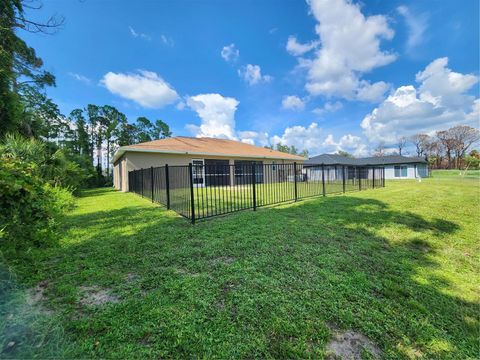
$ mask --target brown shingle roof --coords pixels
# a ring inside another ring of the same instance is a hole
[[[113,161],[115,161],[124,153],[129,151],[142,152],[174,153],[179,154],[210,155],[230,157],[244,157],[259,158],[282,159],[295,160],[302,161],[307,159],[300,156],[293,155],[269,149],[232,140],[212,138],[174,137],[126,146],[119,148],[114,156]]]

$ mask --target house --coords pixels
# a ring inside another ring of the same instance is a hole
[[[307,159],[302,157],[240,142],[226,139],[181,137],[172,137],[138,144],[120,147],[116,152],[112,160],[114,167],[114,187],[122,191],[128,191],[128,173],[133,170],[153,167],[194,165],[193,176],[195,184],[203,186],[226,184],[234,185],[237,178],[246,179],[245,172],[252,167],[248,165],[255,165],[256,171],[256,182],[260,183],[272,178],[272,174],[263,173],[267,168],[269,172],[277,171],[275,164],[302,163]],[[261,166],[267,164],[272,165],[267,167]]]
[[[337,170],[332,171],[330,176],[336,177],[338,172],[345,166],[348,169],[355,169],[355,167],[364,166],[384,169],[385,179],[412,179],[428,177],[429,174],[427,161],[423,158],[419,157],[408,157],[397,155],[389,155],[376,157],[358,158],[347,157],[335,154],[323,154],[311,158],[304,162],[304,166],[309,174],[309,178],[315,178],[315,173],[319,169],[313,165],[323,164],[323,165]]]

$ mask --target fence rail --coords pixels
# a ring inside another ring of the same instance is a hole
[[[318,165],[285,164],[239,163],[239,164],[170,166],[154,167],[130,171],[128,175],[129,191],[148,198],[153,202],[159,203],[187,218],[193,223],[197,220],[248,209],[292,201],[315,196],[324,196],[328,194],[343,193],[385,186],[384,167],[366,167]]]

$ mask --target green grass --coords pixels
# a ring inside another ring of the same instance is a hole
[[[459,179],[464,178],[475,179],[479,180],[480,178],[480,170],[469,170],[465,171],[461,170],[457,170],[451,169],[453,170],[432,170],[432,177],[437,178],[457,178]]]
[[[478,357],[479,262],[478,221],[479,181],[434,178],[421,181],[387,181],[386,188],[312,199],[291,204],[243,212],[199,222],[194,226],[174,213],[136,195],[101,189],[86,192],[78,200],[78,207],[67,216],[59,247],[28,254],[28,259],[8,260],[24,289],[46,280],[45,299],[32,322],[27,314],[7,317],[1,328],[3,347],[16,334],[17,343],[0,357],[36,357],[183,358],[324,358],[326,345],[331,337],[329,326],[358,331],[367,336],[382,349],[385,358],[473,359]],[[81,305],[82,285],[110,291],[121,301],[96,307]],[[21,313],[22,301],[3,301],[2,315]],[[52,310],[53,314],[42,314],[41,308]],[[21,294],[11,298],[24,299]]]

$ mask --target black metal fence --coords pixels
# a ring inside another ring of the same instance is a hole
[[[167,166],[129,171],[129,190],[158,203],[162,204],[194,222],[199,219],[207,218],[247,209],[256,210],[257,207],[271,205],[316,196],[385,187],[384,167],[365,167],[320,165],[284,164],[263,164],[259,162],[239,162],[234,165],[203,165]]]

